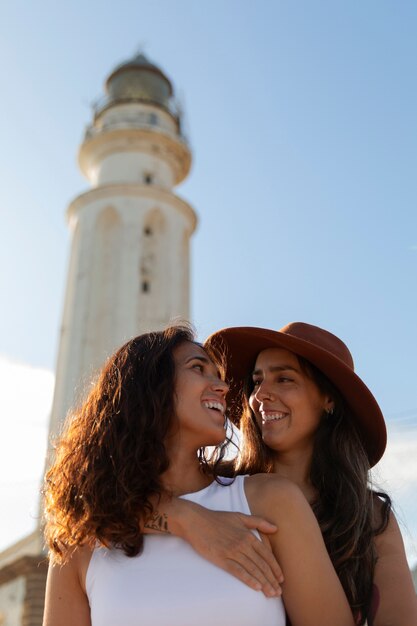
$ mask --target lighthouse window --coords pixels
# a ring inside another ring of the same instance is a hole
[[[152,236],[153,233],[151,228],[148,226],[147,225],[144,229],[144,232],[145,236]]]
[[[153,175],[148,173],[144,175],[144,180],[145,184],[151,184],[153,181]]]
[[[150,291],[150,285],[149,281],[143,281],[142,284],[142,293],[149,293]]]
[[[149,123],[152,125],[157,125],[158,121],[158,118],[156,114],[155,113],[151,113],[149,116]]]

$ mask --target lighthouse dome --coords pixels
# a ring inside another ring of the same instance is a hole
[[[105,86],[108,97],[112,102],[124,102],[132,100],[153,103],[159,105],[165,108],[169,108],[171,98],[173,94],[172,84],[165,74],[142,53],[133,58],[117,66],[110,75],[107,80]]]

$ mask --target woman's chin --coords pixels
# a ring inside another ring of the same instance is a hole
[[[211,447],[216,447],[221,445],[226,439],[226,431],[223,429],[221,432],[214,434],[210,437],[206,437],[206,443],[201,446],[206,448]]]
[[[282,445],[283,439],[282,435],[275,433],[270,430],[262,432],[262,439],[265,445],[274,450],[279,451]]]

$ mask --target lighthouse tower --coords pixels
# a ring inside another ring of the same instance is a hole
[[[127,339],[148,330],[162,328],[174,317],[189,318],[189,242],[196,225],[196,216],[191,206],[172,191],[189,174],[191,154],[181,128],[181,117],[174,100],[172,84],[162,71],[141,54],[114,69],[106,81],[104,97],[95,105],[92,122],[87,129],[79,153],[79,166],[91,184],[91,189],[77,197],[68,207],[68,220],[72,235],[70,259],[56,373],[56,380],[49,435],[57,433],[66,414],[94,373],[112,352]],[[34,532],[0,553],[0,623],[41,626],[42,620],[47,566],[39,526]]]
[[[68,208],[68,221],[73,236],[56,374],[56,384],[51,419],[50,434],[56,433],[68,410],[85,384],[113,351],[129,338],[146,331],[161,329],[175,317],[189,318],[189,242],[196,225],[196,216],[190,205],[175,194],[172,189],[188,175],[191,162],[191,153],[181,129],[181,116],[173,98],[173,87],[166,75],[143,55],[139,55],[116,67],[105,82],[105,96],[95,104],[92,122],[87,128],[79,153],[79,163],[82,171],[91,184],[91,189],[77,197]]]

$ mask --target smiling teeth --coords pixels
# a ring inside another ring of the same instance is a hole
[[[223,414],[225,411],[225,409],[223,405],[219,402],[208,401],[203,403],[205,407],[211,409],[215,409],[219,411]]]
[[[267,414],[269,415],[262,414],[262,420],[263,422],[278,421],[286,417],[287,414],[285,413],[276,413],[272,414]]]

